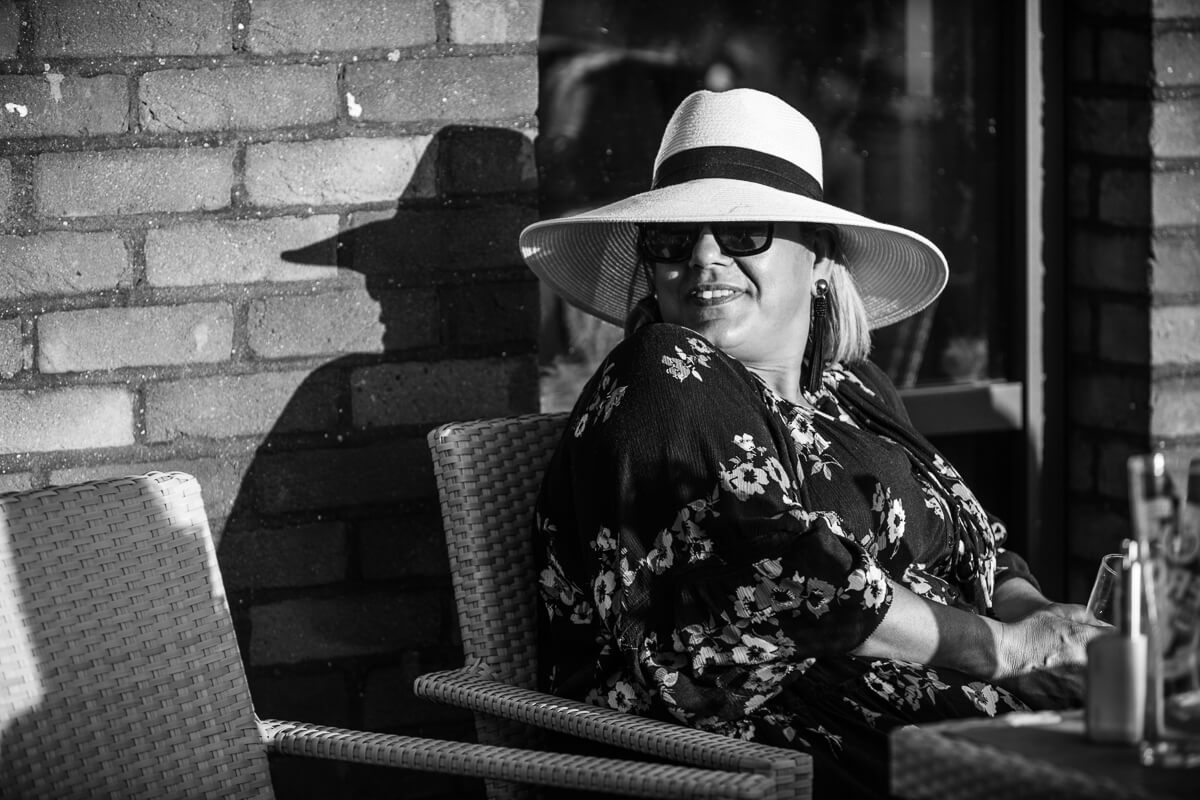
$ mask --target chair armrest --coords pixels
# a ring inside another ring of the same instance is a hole
[[[472,667],[426,674],[415,679],[414,692],[419,697],[650,755],[670,761],[704,768],[757,774],[769,777],[775,788],[773,796],[780,798],[806,798],[811,796],[812,778],[812,759],[807,753],[732,738],[679,725],[641,717],[510,685],[491,678],[483,667]]]
[[[259,729],[268,752],[541,785],[584,791],[598,791],[640,797],[667,798],[738,798],[742,800],[758,800],[771,797],[771,782],[766,776],[607,758],[525,750],[489,745],[357,731],[282,720],[259,719]]]

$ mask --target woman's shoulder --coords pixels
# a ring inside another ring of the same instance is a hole
[[[719,352],[717,348],[697,332],[682,325],[664,322],[645,324],[626,337],[614,348],[613,353],[621,350],[646,348],[659,349],[666,347],[685,346],[691,349]]]
[[[593,373],[576,404],[575,415],[610,407],[618,401],[636,406],[644,412],[677,415],[709,406],[717,394],[726,401],[748,390],[753,384],[745,368],[698,333],[686,327],[665,323],[655,323],[643,327],[625,338],[613,348]]]
[[[625,366],[633,364],[662,365],[669,376],[679,378],[686,366],[688,373],[695,372],[698,377],[701,370],[714,368],[719,363],[731,363],[735,361],[694,330],[672,323],[654,323],[643,326],[617,344],[601,365],[599,371],[611,368],[613,364]],[[640,376],[655,374],[660,370],[635,369],[635,373]]]

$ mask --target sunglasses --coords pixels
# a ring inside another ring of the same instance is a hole
[[[648,260],[662,263],[681,262],[690,258],[703,225],[695,223],[643,223],[638,225],[638,252]],[[769,249],[773,240],[773,222],[743,222],[717,223],[707,223],[722,253],[735,257],[755,255]]]

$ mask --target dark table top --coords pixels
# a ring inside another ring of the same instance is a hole
[[[1141,766],[1134,746],[1092,743],[1085,738],[1082,711],[1010,714],[992,719],[961,720],[897,730],[891,736],[891,774],[893,793],[907,800],[973,800],[987,798],[1017,798],[1021,800],[1126,798],[1130,800],[1200,800],[1200,769],[1170,769]]]

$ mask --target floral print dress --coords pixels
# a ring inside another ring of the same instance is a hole
[[[545,689],[596,704],[677,721],[710,731],[813,752],[820,782],[827,763],[872,792],[886,788],[886,732],[899,725],[1028,708],[1002,687],[950,670],[901,661],[848,655],[875,629],[893,600],[890,579],[931,600],[989,614],[993,585],[1018,574],[1032,580],[1022,559],[1003,550],[1004,528],[984,511],[956,472],[911,428],[897,394],[880,370],[869,364],[829,367],[811,408],[784,401],[742,365],[687,328],[657,323],[643,328],[616,347],[584,389],[544,479],[535,520],[543,611],[540,668]]]

